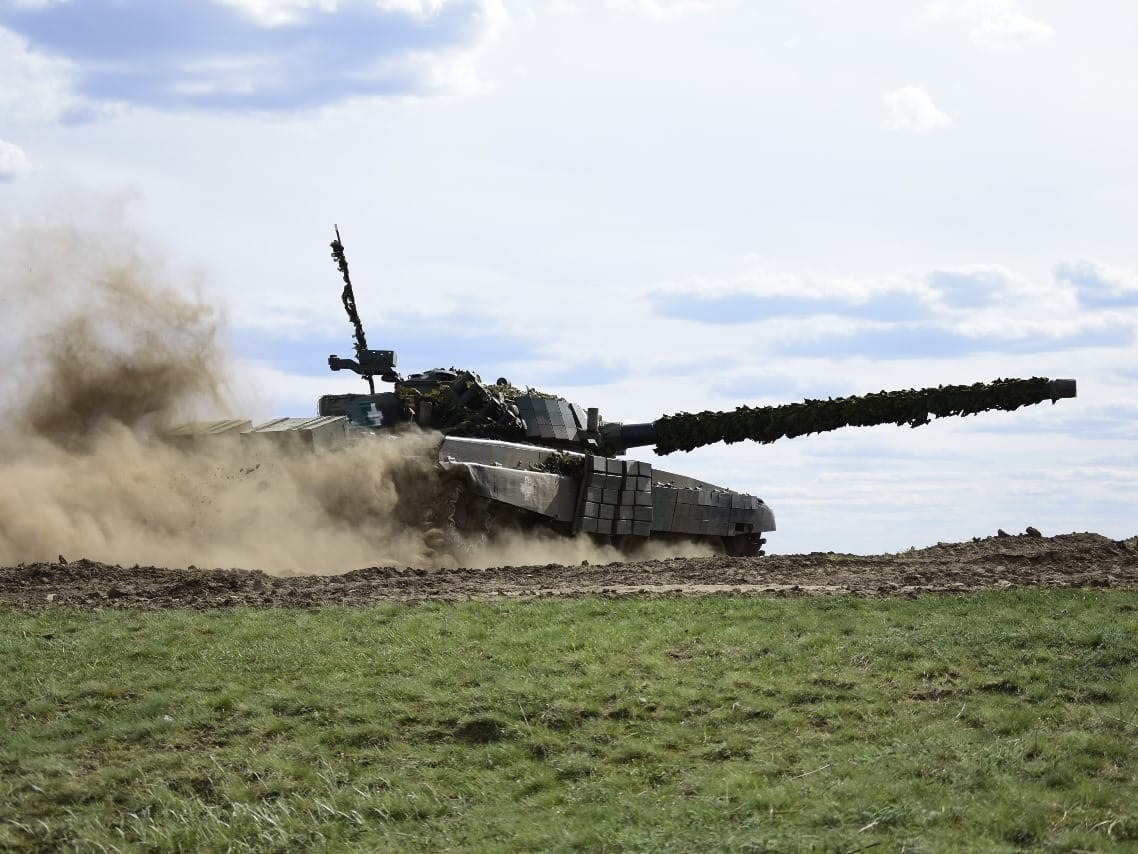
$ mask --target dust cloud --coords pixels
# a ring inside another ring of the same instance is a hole
[[[226,352],[224,315],[204,299],[191,281],[171,274],[163,258],[124,228],[25,223],[0,227],[0,309],[4,332],[0,352],[6,366],[0,385],[0,565],[83,557],[116,564],[255,568],[276,574],[333,573],[374,565],[437,567],[617,561],[622,554],[588,539],[504,528],[463,535],[448,525],[458,485],[436,466],[438,435],[411,432],[398,436],[378,435],[329,454],[302,453],[237,437],[174,444],[161,438],[164,429],[187,420],[234,414],[226,379],[238,374]],[[700,544],[651,544],[639,557],[709,554]]]
[[[89,443],[114,421],[148,436],[199,411],[226,409],[226,357],[222,339],[224,317],[197,294],[192,280],[171,287],[162,258],[124,230],[108,228],[98,233],[67,226],[32,224],[7,228],[0,237],[0,307],[4,308],[6,362],[9,366],[5,420],[26,435],[40,436],[75,449]]]

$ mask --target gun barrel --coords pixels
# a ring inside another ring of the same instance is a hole
[[[1055,379],[1050,381],[1049,389],[1050,393],[1050,397],[1053,403],[1060,399],[1077,397],[1077,383],[1075,379]]]
[[[934,418],[971,415],[990,410],[1012,411],[1022,406],[1076,397],[1076,381],[1072,379],[1051,379],[1035,377],[1028,379],[998,379],[993,382],[889,392],[763,407],[740,406],[735,411],[690,413],[662,417],[652,424],[658,455],[680,450],[687,451],[719,442],[732,443],[744,440],[766,443],[811,433],[825,432],[849,426],[870,426],[889,423],[917,427],[929,423]],[[646,425],[626,425],[625,429],[641,428]],[[647,437],[647,431],[634,431],[638,436]],[[632,441],[626,446],[649,443]]]
[[[655,423],[632,423],[620,425],[619,444],[622,448],[630,448],[651,445],[657,442],[657,433]]]

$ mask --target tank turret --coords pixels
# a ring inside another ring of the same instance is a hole
[[[558,396],[520,390],[503,381],[485,386],[474,373],[438,369],[397,381],[394,393],[322,396],[319,406],[320,415],[345,415],[358,427],[394,426],[409,422],[450,435],[527,442],[618,457],[631,448],[654,445],[659,456],[723,442],[729,444],[747,440],[762,443],[851,427],[893,424],[920,427],[937,418],[971,415],[986,411],[1012,411],[1023,406],[1076,397],[1075,379],[997,379],[989,383],[891,391],[770,406],[740,406],[733,410],[664,415],[652,423],[603,422],[596,410],[587,410]],[[376,409],[391,415],[376,420]]]

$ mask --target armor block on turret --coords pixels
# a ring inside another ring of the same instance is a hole
[[[530,395],[521,395],[514,400],[519,414],[526,426],[526,438],[532,440],[550,440],[563,443],[577,443],[585,429],[584,414],[580,407],[572,404],[561,398],[549,398]]]

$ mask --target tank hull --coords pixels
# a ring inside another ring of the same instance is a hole
[[[650,463],[494,440],[446,437],[439,448],[440,467],[461,477],[472,492],[495,503],[538,515],[567,526],[570,532],[619,537],[650,537],[654,535],[684,535],[690,538],[739,541],[726,544],[730,551],[746,540],[759,547],[762,534],[776,529],[773,512],[761,499],[697,479],[653,467]]]

